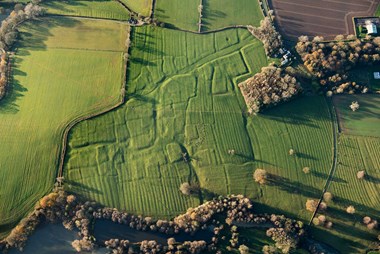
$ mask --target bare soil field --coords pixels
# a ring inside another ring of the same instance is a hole
[[[312,1],[308,0],[268,0],[270,7],[275,12],[276,20],[282,34],[289,39],[295,39],[301,35],[316,36],[323,36],[327,39],[330,39],[339,34],[354,34],[354,29],[352,19],[353,17],[374,15],[380,0],[316,0]]]

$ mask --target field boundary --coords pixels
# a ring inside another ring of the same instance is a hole
[[[68,138],[69,134],[73,127],[74,127],[81,122],[87,120],[103,115],[119,107],[125,103],[125,90],[127,75],[128,59],[129,58],[125,57],[123,67],[123,78],[120,90],[120,100],[114,105],[109,108],[104,109],[99,112],[95,112],[84,116],[81,116],[71,121],[65,128],[62,137],[62,142],[60,150],[61,150],[60,154],[58,157],[58,163],[57,178],[63,177],[63,172],[64,162],[66,155],[68,142]],[[132,29],[128,25],[129,32],[126,39],[130,39]],[[129,53],[129,47],[126,43],[125,55]],[[57,183],[61,184],[61,180]],[[92,109],[95,110],[97,109]]]
[[[336,113],[336,109],[333,103],[332,98],[327,98],[325,97],[326,102],[328,107],[332,122],[333,132],[333,162],[327,179],[326,180],[325,185],[323,189],[319,200],[316,208],[309,222],[309,226],[311,226],[313,220],[317,214],[320,205],[323,200],[324,195],[328,189],[335,174],[338,162],[338,139],[340,135],[339,126],[337,117]]]

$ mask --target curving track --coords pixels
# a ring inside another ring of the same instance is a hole
[[[354,34],[354,29],[352,19],[355,16],[373,16],[380,1],[380,0],[268,0],[271,9],[273,9],[275,13],[277,24],[282,34],[289,39],[295,39],[302,35],[317,36],[315,35],[323,36],[327,39],[330,39],[339,34]]]

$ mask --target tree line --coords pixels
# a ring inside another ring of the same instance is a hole
[[[334,93],[344,93],[342,92],[354,93],[358,92],[363,93],[367,93],[368,89],[365,85],[350,81],[347,73],[355,67],[360,66],[369,66],[380,63],[380,37],[371,38],[367,38],[363,40],[357,39],[352,34],[345,37],[339,34],[334,41],[325,42],[323,37],[317,36],[312,39],[306,36],[300,36],[296,48],[303,61],[306,68],[318,79],[321,86],[327,91]]]
[[[0,28],[0,49],[3,53],[1,54],[0,69],[0,100],[5,96],[8,82],[9,78],[7,65],[8,67],[9,56],[7,52],[10,50],[13,45],[16,41],[18,36],[18,31],[17,26],[23,22],[30,19],[40,16],[44,13],[44,9],[37,4],[42,0],[34,0],[26,5],[20,4],[15,5],[14,9],[6,19],[2,21]]]

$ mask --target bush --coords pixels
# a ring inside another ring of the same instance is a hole
[[[254,180],[260,184],[265,184],[267,180],[267,171],[263,169],[258,169],[260,168],[256,169],[253,175]]]
[[[356,211],[354,206],[351,205],[346,208],[346,212],[350,214],[354,214]]]

